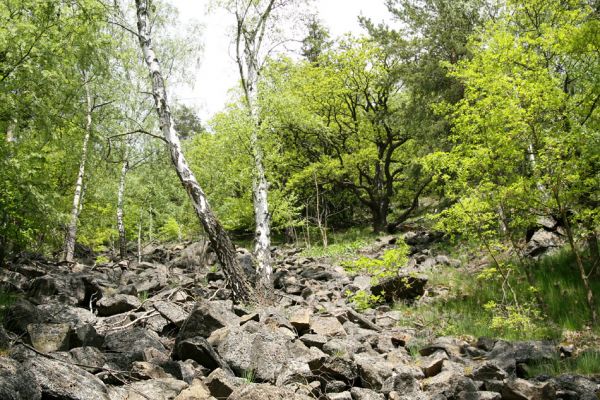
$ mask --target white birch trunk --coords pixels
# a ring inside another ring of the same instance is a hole
[[[272,287],[272,266],[270,249],[271,243],[270,220],[271,218],[268,207],[268,183],[265,174],[262,148],[259,142],[258,131],[260,123],[254,100],[250,105],[253,124],[250,141],[254,162],[253,191],[253,202],[255,218],[255,244],[254,253],[257,263],[256,268],[259,277],[258,285],[266,294]],[[250,99],[254,98],[256,94],[250,93]]]
[[[14,119],[9,122],[9,124],[6,133],[6,142],[9,143],[15,142],[14,131],[17,125],[17,121],[18,120]]]
[[[170,152],[172,163],[183,186],[189,195],[197,215],[216,253],[232,291],[235,300],[245,302],[258,302],[254,290],[249,284],[237,259],[235,247],[211,210],[204,192],[199,185],[184,156],[179,138],[173,125],[164,81],[161,71],[160,64],[153,49],[148,23],[148,0],[136,0],[138,36],[144,59],[148,68],[152,82],[152,91],[162,133]]]
[[[126,176],[129,170],[129,163],[126,158],[123,162],[121,170],[118,190],[117,207],[117,225],[119,236],[119,250],[121,259],[125,259],[127,255],[127,248],[126,235],[124,221],[124,210],[123,210]]]
[[[253,125],[250,137],[250,144],[254,161],[253,188],[253,202],[255,218],[255,244],[254,255],[257,263],[256,268],[258,275],[257,287],[266,295],[272,293],[272,266],[270,250],[271,241],[270,222],[271,217],[268,208],[268,183],[265,175],[263,151],[259,139],[260,119],[257,100],[258,94],[257,90],[259,70],[259,62],[258,58],[265,32],[266,24],[276,0],[268,0],[264,10],[255,21],[248,21],[252,18],[248,16],[250,5],[241,1],[242,9],[236,7],[237,30],[236,37],[236,58],[249,114]],[[255,26],[247,26],[253,22]]]
[[[78,174],[76,182],[70,218],[65,241],[65,246],[64,261],[73,263],[78,224],[78,219],[81,208],[81,203],[83,192],[83,184],[87,159],[88,146],[92,128],[92,120],[93,104],[87,80],[84,85],[86,97],[86,120],[85,133],[82,148],[82,152]],[[86,80],[85,75],[83,80]]]

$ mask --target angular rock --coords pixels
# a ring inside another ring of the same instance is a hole
[[[47,353],[59,351],[65,351],[69,349],[69,341],[71,329],[69,324],[29,324],[27,327],[31,343],[36,350]]]
[[[80,347],[72,349],[69,352],[71,355],[73,362],[80,365],[86,365],[85,369],[92,373],[96,373],[103,367],[106,362],[106,358],[102,352],[95,347],[88,347]]]
[[[180,360],[192,359],[209,370],[212,371],[219,368],[231,374],[233,374],[228,365],[218,353],[216,353],[208,341],[204,338],[200,336],[196,336],[185,340],[176,342],[175,353]]]
[[[228,326],[235,326],[239,325],[239,317],[233,313],[230,308],[226,307],[224,302],[200,300],[194,307],[189,316],[182,325],[178,336],[178,340],[183,340],[197,336],[208,338],[213,331]]]
[[[393,375],[393,365],[377,357],[375,357],[366,353],[354,354],[354,359],[358,368],[358,373],[363,384],[363,387],[377,391],[381,390],[385,381]]]
[[[382,394],[369,389],[361,388],[357,387],[353,387],[350,391],[353,400],[385,400],[385,396]]]
[[[37,304],[43,304],[49,302],[54,298],[65,304],[72,305],[79,305],[84,302],[86,295],[86,289],[84,281],[78,276],[59,276],[45,275],[35,279],[31,283],[28,293],[28,297]]]
[[[350,392],[348,391],[343,391],[345,392],[335,393],[329,393],[326,395],[326,399],[329,400],[352,400],[352,396]]]
[[[23,299],[19,299],[7,308],[4,315],[3,324],[6,329],[17,334],[23,334],[27,333],[27,325],[42,322],[42,315],[34,305],[28,301]]]
[[[573,392],[581,400],[597,400],[597,396],[600,395],[600,382],[595,382],[585,377],[572,375],[562,375],[554,378],[552,381],[557,390],[557,395],[559,390],[565,392]]]
[[[130,374],[134,379],[144,380],[157,379],[170,378],[174,378],[166,373],[163,368],[155,364],[147,362],[137,361],[132,363]]]
[[[233,391],[227,400],[312,400],[313,398],[301,394],[295,393],[287,389],[264,384],[253,384],[242,386]]]
[[[503,380],[507,378],[508,374],[496,364],[492,362],[485,362],[485,363],[475,368],[471,374],[465,374],[475,380],[481,381],[496,380]]]
[[[433,377],[441,372],[444,361],[448,359],[447,354],[443,351],[438,351],[430,356],[421,358],[419,361],[419,364],[426,378]]]
[[[4,400],[40,400],[42,395],[41,389],[32,372],[28,370],[16,361],[5,357],[0,357],[0,398]]]
[[[154,349],[164,353],[166,350],[159,337],[155,332],[141,328],[135,328],[133,329],[108,333],[105,338],[104,343],[104,347],[109,350],[116,353],[127,356],[129,362],[138,361],[145,361],[145,351],[148,349]]]
[[[549,400],[557,398],[553,385],[549,382],[534,382],[516,378],[507,380],[502,390],[502,400]]]
[[[219,399],[227,399],[235,389],[245,384],[245,380],[236,377],[220,369],[216,369],[208,376],[205,382],[206,386],[209,388],[211,395]]]
[[[347,334],[342,325],[337,318],[333,317],[312,316],[310,320],[310,328],[314,333],[318,335],[329,336],[346,336]]]
[[[188,388],[183,390],[174,400],[217,400],[213,397],[212,397],[208,388],[201,380],[195,379]]]
[[[116,294],[111,296],[100,299],[96,304],[99,316],[110,316],[127,312],[139,308],[142,304],[138,297],[133,296],[124,294]]]
[[[264,382],[274,382],[282,369],[291,360],[302,362],[314,358],[310,350],[300,341],[295,341],[277,328],[270,328],[252,321],[240,327],[230,328],[225,338],[220,341],[217,351],[237,375],[241,375],[252,370],[257,380]]]
[[[378,284],[371,287],[372,294],[378,296],[383,296],[386,302],[392,302],[398,299],[404,299],[408,300],[417,298],[423,295],[425,291],[425,286],[429,279],[423,275],[399,275],[399,276],[383,280]]]
[[[44,398],[67,400],[109,400],[107,389],[103,382],[95,376],[80,368],[70,364],[42,357],[35,357],[27,360],[23,363],[24,368],[32,372],[37,382],[41,387]]]
[[[295,329],[300,333],[305,332],[309,329],[310,325],[310,320],[312,313],[311,309],[302,308],[297,310],[292,314],[290,318],[290,322]]]
[[[382,387],[381,392],[385,394],[388,394],[393,391],[407,395],[410,394],[415,394],[420,392],[420,386],[417,380],[411,374],[407,373],[403,373],[397,374],[395,373],[385,381]]]
[[[309,362],[309,367],[314,374],[329,380],[341,380],[348,383],[353,383],[358,377],[358,373],[356,365],[351,360],[335,357],[323,357],[316,359]]]
[[[457,394],[456,399],[459,400],[502,400],[502,396],[499,392],[483,391],[478,391],[474,392],[470,391],[462,391]]]
[[[55,323],[63,323],[68,324],[75,330],[82,326],[89,324],[93,324],[95,322],[96,318],[93,313],[86,309],[65,304],[57,303],[51,303],[47,304],[42,304],[36,307],[45,320],[40,322]]]
[[[71,347],[84,347],[88,346],[97,347],[101,347],[104,341],[104,337],[98,334],[96,330],[92,324],[85,324],[71,331],[71,335],[69,341]]]
[[[311,347],[316,347],[320,349],[322,349],[325,344],[326,344],[328,340],[326,336],[314,334],[306,334],[302,336],[301,335],[300,339],[306,346]]]
[[[161,378],[135,382],[125,386],[128,391],[126,400],[156,400],[173,399],[189,386],[185,382],[171,378]]]
[[[189,317],[189,313],[186,312],[183,308],[178,305],[174,303],[163,301],[154,302],[153,307],[165,318],[170,321],[178,327],[181,327],[185,320]]]

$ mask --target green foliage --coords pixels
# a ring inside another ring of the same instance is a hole
[[[357,310],[362,311],[372,308],[383,300],[383,291],[381,295],[374,295],[362,289],[355,292],[347,291],[345,294],[348,299],[352,302]]]
[[[526,371],[528,376],[533,378],[542,375],[558,376],[564,374],[590,375],[593,376],[600,374],[600,353],[595,350],[588,350],[572,358],[556,358],[551,361],[542,363],[534,364],[528,367]]]
[[[246,384],[250,384],[255,382],[255,373],[253,369],[247,369],[243,371],[242,376],[242,380],[243,378]]]
[[[403,240],[399,239],[397,243],[397,248],[391,249],[384,252],[381,259],[376,259],[362,256],[357,259],[343,262],[341,264],[348,273],[352,275],[366,275],[371,277],[371,284],[375,285],[382,279],[392,277],[398,275],[398,270],[402,268],[408,260],[408,255],[410,248]],[[349,291],[345,294],[353,303],[358,310],[364,310],[372,307],[383,300],[384,294],[374,295],[364,290],[359,290],[353,293]]]
[[[352,275],[367,275],[371,277],[373,284],[376,284],[379,280],[395,276],[397,275],[399,269],[403,267],[408,260],[408,254],[410,247],[402,240],[398,238],[397,248],[386,250],[381,259],[376,259],[362,256],[355,260],[343,262],[342,265],[347,272]]]
[[[138,294],[138,298],[141,302],[145,302],[149,297],[149,295],[148,291],[143,291],[139,293]]]
[[[181,227],[178,223],[175,218],[171,217],[167,219],[164,225],[159,228],[159,233],[162,239],[168,241],[174,241],[182,239]]]
[[[306,257],[327,257],[337,261],[342,260],[346,260],[350,258],[355,257],[360,249],[368,245],[375,238],[367,230],[358,228],[353,228],[340,232],[336,232],[330,235],[330,243],[327,247],[319,246],[311,246],[304,249],[301,254]]]
[[[101,255],[97,257],[96,256],[95,263],[99,265],[108,263],[110,260],[107,256],[103,255]]]
[[[585,330],[588,320],[585,308],[585,293],[577,276],[573,272],[575,262],[573,254],[567,250],[554,255],[545,257],[531,267],[538,285],[535,293],[525,279],[511,272],[510,284],[520,301],[517,309],[514,302],[502,302],[508,289],[493,267],[483,270],[484,281],[480,278],[481,274],[475,274],[448,268],[429,275],[430,286],[449,291],[446,295],[417,306],[396,305],[403,315],[400,324],[418,327],[422,332],[434,335],[470,335],[476,337],[500,337],[512,340],[559,338],[567,331]],[[546,305],[547,314],[543,316],[537,303],[536,294]],[[591,280],[592,290],[596,291],[600,290],[600,280]],[[518,269],[523,267],[515,264],[513,268]],[[596,326],[593,330],[598,333]]]

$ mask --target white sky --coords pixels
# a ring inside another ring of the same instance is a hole
[[[216,112],[221,111],[228,100],[228,90],[236,86],[238,81],[238,72],[229,50],[231,39],[227,34],[233,22],[234,17],[221,10],[213,11],[210,15],[207,11],[208,0],[169,0],[180,10],[180,18],[183,23],[189,20],[198,21],[204,25],[203,36],[199,39],[204,42],[204,51],[201,57],[201,63],[188,87],[179,87],[174,90],[174,97],[181,102],[194,107],[198,112],[203,122],[207,122]],[[329,28],[332,39],[349,32],[357,34],[364,33],[358,22],[358,16],[363,15],[372,19],[376,22],[384,21],[391,23],[390,16],[384,4],[384,0],[315,0],[316,8],[319,17],[325,25]]]

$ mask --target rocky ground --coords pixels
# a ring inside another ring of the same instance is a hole
[[[276,307],[254,309],[232,304],[214,257],[202,242],[183,246],[150,248],[143,260],[95,265],[60,265],[41,260],[24,260],[1,272],[0,281],[25,295],[7,309],[0,332],[0,347],[5,349],[0,357],[0,400],[76,399],[80,400],[247,399],[251,400],[304,399],[350,400],[417,399],[505,399],[512,400],[531,399],[598,400],[600,383],[584,377],[567,375],[523,380],[526,365],[568,354],[569,350],[550,342],[511,342],[482,338],[472,343],[451,337],[441,337],[415,350],[411,344],[418,332],[398,326],[398,313],[385,306],[358,314],[343,295],[349,290],[372,289],[368,277],[348,277],[342,268],[300,255],[297,249],[276,250],[275,288]],[[413,233],[407,236],[413,248],[409,289],[402,278],[386,283],[385,294],[408,298],[421,295],[427,288],[427,280],[417,273],[440,264],[454,265],[456,261],[440,255],[434,257],[421,245],[429,240],[427,233]],[[383,238],[365,252],[376,255],[393,244],[393,238]],[[238,257],[251,270],[251,257],[245,250]]]

